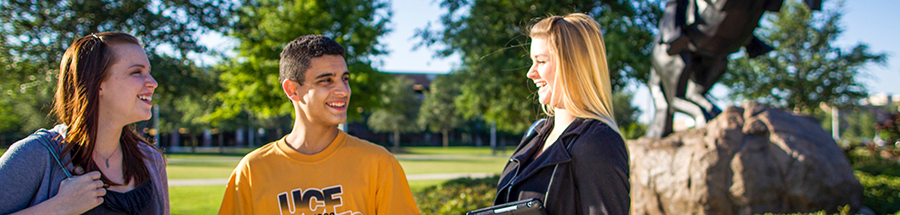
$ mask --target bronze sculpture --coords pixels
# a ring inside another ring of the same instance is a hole
[[[706,123],[722,111],[705,96],[726,70],[728,55],[738,51],[741,47],[745,47],[747,56],[752,58],[766,53],[774,49],[752,34],[760,19],[765,11],[779,11],[784,0],[667,0],[664,13],[659,25],[660,35],[654,44],[652,52],[652,66],[648,85],[654,101],[655,109],[654,117],[649,126],[645,136],[652,138],[660,138],[672,133],[673,117],[675,111],[685,113],[694,119],[696,128],[705,127]],[[822,0],[803,0],[812,10],[820,10]]]

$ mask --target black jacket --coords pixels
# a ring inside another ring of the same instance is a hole
[[[550,148],[527,166],[520,166],[541,144],[551,130],[553,122],[552,118],[537,125],[533,133],[523,138],[504,170],[498,185],[498,194],[495,204],[534,198],[541,199],[550,215],[585,214],[629,214],[630,208],[629,159],[627,149],[621,136],[606,124],[596,120],[579,118],[574,121]]]

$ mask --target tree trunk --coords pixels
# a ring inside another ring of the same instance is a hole
[[[490,136],[490,145],[492,150],[492,155],[496,155],[497,151],[497,144],[496,121],[491,121]]]
[[[224,152],[224,136],[225,132],[224,131],[220,131],[218,135],[219,151],[220,154],[223,154]]]
[[[196,153],[197,139],[196,135],[192,133],[190,136],[191,136],[191,151],[192,153]]]
[[[394,131],[393,135],[394,137],[394,147],[393,152],[395,153],[399,153],[400,145],[400,132],[398,131]]]
[[[448,129],[447,128],[443,128],[441,131],[442,135],[442,140],[444,149],[445,147],[446,149],[449,145]]]

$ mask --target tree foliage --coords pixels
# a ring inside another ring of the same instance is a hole
[[[412,88],[413,84],[413,80],[400,76],[389,79],[386,83],[381,84],[381,91],[384,93],[378,97],[385,106],[376,110],[369,116],[367,124],[372,129],[377,132],[392,132],[394,135],[394,146],[399,148],[399,133],[420,131],[420,127],[417,123],[417,118],[422,101],[417,96]]]
[[[460,93],[458,80],[453,79],[456,76],[448,75],[441,75],[431,82],[430,89],[426,94],[419,111],[418,124],[424,128],[428,129],[433,132],[442,132],[442,142],[445,147],[449,145],[448,141],[448,131],[463,124],[465,120],[457,111],[453,103],[456,98]]]
[[[646,80],[650,65],[649,54],[653,39],[652,33],[660,13],[658,1],[620,1],[606,0],[602,1],[572,0],[559,1],[539,0],[508,1],[502,0],[468,1],[462,0],[442,0],[440,6],[448,11],[441,18],[441,29],[426,28],[417,30],[417,37],[422,39],[421,45],[438,48],[436,56],[447,57],[457,52],[461,57],[462,66],[454,72],[466,81],[461,85],[461,96],[455,100],[455,105],[467,117],[483,116],[487,121],[497,121],[498,129],[513,132],[523,132],[537,117],[538,107],[533,102],[535,88],[524,75],[531,64],[527,51],[529,39],[525,33],[529,25],[550,14],[563,15],[574,12],[586,13],[597,19],[603,30],[614,90],[622,89],[627,79]]]
[[[634,96],[634,93],[622,90],[623,91],[616,91],[613,95],[614,116],[619,129],[627,139],[635,139],[644,135],[647,126],[637,121],[639,116],[640,116],[641,112],[640,108],[632,105],[631,102]]]
[[[161,86],[156,92],[159,97],[153,102],[165,104],[197,89],[197,82],[187,82],[204,73],[186,72],[185,67],[193,67],[192,63],[185,58],[187,54],[205,52],[206,48],[198,43],[200,33],[225,29],[228,25],[232,6],[229,1],[216,0],[208,1],[152,1],[148,0],[126,1],[52,1],[0,1],[0,32],[3,36],[0,45],[0,79],[4,80],[0,85],[0,90],[4,94],[2,105],[9,105],[16,110],[15,116],[23,121],[18,130],[32,130],[36,128],[49,126],[51,122],[47,116],[55,87],[59,64],[62,54],[75,39],[93,33],[108,31],[119,31],[135,35],[144,43],[153,67],[153,74]],[[159,66],[167,63],[174,66]],[[171,48],[160,48],[164,45]]]
[[[864,108],[859,108],[857,109],[853,109],[846,111],[845,115],[843,118],[843,129],[841,132],[841,139],[871,140],[875,136],[877,122],[871,111]]]
[[[351,76],[350,85],[354,92],[348,114],[351,120],[359,118],[362,110],[373,110],[380,106],[380,90],[377,84],[386,78],[385,74],[377,72],[373,65],[377,56],[385,53],[385,47],[377,41],[389,30],[388,25],[391,14],[388,2],[383,0],[355,0],[337,1],[314,0],[285,1],[246,1],[242,3],[243,7],[237,12],[237,22],[230,35],[240,40],[237,57],[231,59],[216,68],[224,72],[219,79],[224,90],[216,95],[222,102],[215,112],[205,117],[213,122],[236,117],[243,109],[260,118],[265,118],[293,113],[293,108],[284,96],[281,85],[278,81],[280,53],[285,45],[300,36],[311,34],[321,34],[333,39],[346,48],[346,59]]]
[[[841,109],[839,113],[839,129],[840,139],[839,143],[842,145],[857,144],[868,144],[875,138],[878,131],[878,123],[876,116],[879,112],[884,113],[883,107],[871,106],[859,106],[857,107]],[[820,124],[825,131],[831,132],[833,127],[833,120],[831,107],[814,110],[810,115],[819,120]]]
[[[813,14],[808,8],[797,1],[786,1],[785,7],[778,13],[768,15],[761,28],[756,31],[765,40],[769,40],[774,47],[774,51],[754,59],[742,57],[729,63],[730,71],[723,75],[722,83],[731,87],[730,97],[754,100],[774,106],[797,110],[809,113],[823,102],[832,106],[841,107],[854,106],[858,100],[865,97],[868,93],[859,79],[862,74],[859,70],[869,62],[884,63],[885,54],[872,53],[865,44],[857,44],[850,48],[835,47],[832,43],[842,32],[839,22],[842,15],[840,10],[829,10],[819,14]],[[837,3],[839,8],[843,3]]]
[[[186,62],[166,56],[161,56],[151,62],[154,71],[166,71],[163,75],[153,75],[160,83],[156,91],[175,93],[172,95],[160,95],[161,99],[156,104],[160,106],[160,130],[165,131],[181,128],[186,128],[190,131],[199,131],[210,126],[208,122],[202,120],[203,116],[212,112],[216,104],[214,96],[220,89],[216,79],[218,73],[210,68],[199,67],[192,63]]]

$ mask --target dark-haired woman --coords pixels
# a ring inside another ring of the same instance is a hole
[[[0,214],[168,214],[169,210],[165,163],[160,151],[137,133],[133,127],[133,123],[151,118],[152,96],[158,84],[150,74],[151,66],[139,40],[129,34],[114,32],[105,32],[78,38],[65,52],[61,62],[57,88],[52,111],[60,124],[49,130],[41,129],[28,137],[13,144],[0,159]]]

